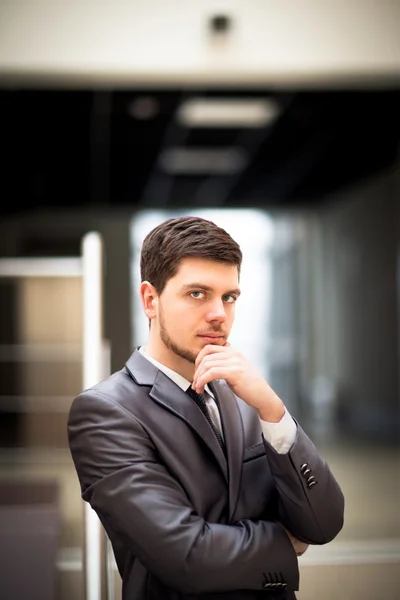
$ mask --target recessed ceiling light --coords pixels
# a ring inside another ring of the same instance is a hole
[[[242,148],[199,148],[177,147],[168,149],[162,152],[159,159],[159,164],[164,171],[171,174],[180,174],[195,175],[212,174],[227,175],[235,173],[243,169],[247,164],[247,156],[245,152]]]
[[[263,127],[271,123],[276,119],[280,112],[280,108],[278,104],[271,99],[208,98],[193,98],[184,102],[178,109],[177,118],[180,123],[188,127],[243,127],[254,128]]]

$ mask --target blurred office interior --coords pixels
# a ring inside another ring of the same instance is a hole
[[[72,399],[84,386],[84,333],[85,237],[93,231],[101,241],[101,376],[121,368],[135,346],[145,342],[147,324],[138,301],[138,257],[142,238],[155,224],[172,215],[195,214],[211,218],[231,232],[244,251],[242,289],[232,339],[259,368],[325,456],[343,489],[346,499],[345,526],[335,541],[323,547],[311,547],[300,560],[301,578],[300,600],[395,600],[400,588],[399,318],[400,80],[400,1],[246,1],[185,3],[170,0],[98,2],[87,0],[78,3],[13,0],[0,4],[0,128],[3,151],[0,232],[0,550],[0,594],[1,600],[110,600],[119,598],[121,584],[111,555],[106,566],[106,589],[89,598],[85,584],[85,513],[67,443],[66,420]]]

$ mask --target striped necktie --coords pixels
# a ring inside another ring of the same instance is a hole
[[[225,446],[224,441],[221,434],[219,430],[215,425],[211,417],[206,401],[204,394],[199,394],[189,387],[186,391],[189,396],[194,400],[201,410],[209,423],[219,443],[224,454],[225,454]]]

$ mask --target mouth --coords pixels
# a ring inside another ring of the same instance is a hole
[[[225,340],[225,336],[223,334],[219,334],[212,333],[208,334],[202,334],[197,337],[199,337],[204,340],[209,341],[213,343],[220,340]]]

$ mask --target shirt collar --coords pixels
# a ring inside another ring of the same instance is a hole
[[[148,360],[173,381],[177,385],[184,391],[186,392],[189,387],[191,386],[191,382],[187,380],[182,376],[178,373],[156,360],[147,353],[144,346],[139,347],[139,352]],[[213,399],[214,396],[210,389],[208,385],[206,385],[205,390]]]

